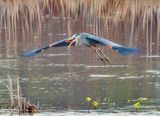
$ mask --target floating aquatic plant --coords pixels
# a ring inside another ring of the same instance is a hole
[[[134,105],[135,110],[136,109],[140,109],[141,103],[140,102],[136,102]]]
[[[90,97],[86,97],[86,101],[88,101],[88,102],[92,100],[92,98]]]
[[[90,113],[91,103],[90,105],[92,98],[88,96],[87,98],[86,96],[87,106],[88,113]]]
[[[97,108],[98,104],[98,102],[97,101],[93,101],[92,105],[93,105],[94,108]]]
[[[138,101],[147,101],[149,99],[147,98],[140,97],[139,96]]]
[[[127,102],[130,103],[131,101],[129,98]]]
[[[134,100],[128,99],[127,103],[131,104],[132,103],[134,102],[133,107],[134,105],[134,109],[140,109],[142,102],[143,104],[146,103],[150,103],[151,102],[148,98],[142,97],[140,97]]]
[[[104,101],[105,100],[107,103],[108,101],[109,103],[110,99],[109,97],[105,97]]]
[[[90,109],[92,108],[96,109],[97,108],[99,103],[95,100],[93,102],[91,97],[86,97],[87,105],[88,113],[90,113]]]

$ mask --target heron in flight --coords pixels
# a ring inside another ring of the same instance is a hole
[[[30,56],[36,55],[36,54],[53,47],[59,47],[68,46],[69,49],[72,46],[78,47],[85,46],[90,48],[96,53],[99,58],[103,63],[107,63],[107,61],[110,65],[110,61],[109,59],[99,47],[102,46],[107,46],[117,52],[121,54],[121,55],[125,55],[134,54],[138,52],[140,50],[137,48],[129,48],[119,44],[113,42],[103,38],[87,33],[83,33],[79,34],[75,34],[72,36],[68,38],[60,40],[61,41],[54,42],[46,46],[44,46],[40,48],[28,51],[23,54],[23,56],[28,57],[32,57]]]

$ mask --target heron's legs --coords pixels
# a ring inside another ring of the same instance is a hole
[[[106,63],[101,55],[103,54],[99,55],[101,54],[99,53],[97,48],[96,47],[91,45],[90,48],[91,46],[91,48],[96,54],[105,65]]]
[[[103,51],[102,52],[100,48],[97,48],[99,52],[103,55],[106,61],[110,64],[110,62],[109,58],[105,55]]]
[[[105,65],[106,63],[104,59],[100,54],[98,51],[99,50],[95,50],[95,52],[100,59]]]

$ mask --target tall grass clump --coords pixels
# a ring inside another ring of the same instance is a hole
[[[10,99],[8,103],[8,107],[6,108],[4,106],[0,106],[3,108],[0,110],[4,110],[5,108],[5,110],[9,109],[7,110],[11,113],[10,115],[12,116],[15,111],[19,112],[19,115],[21,116],[26,113],[30,113],[28,114],[32,115],[37,112],[38,112],[39,106],[37,107],[36,105],[32,104],[31,104],[29,100],[27,101],[26,102],[26,98],[22,96],[22,92],[20,84],[19,77],[17,77],[16,82],[16,89],[14,86],[13,78],[12,80],[11,78],[8,74],[8,84],[6,84],[6,86],[9,92],[9,97]]]

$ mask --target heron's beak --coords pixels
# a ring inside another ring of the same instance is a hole
[[[65,41],[71,44],[68,45],[68,48],[70,48],[75,41],[74,38],[70,37],[70,38]]]
[[[67,38],[66,42],[70,42],[74,39],[72,37],[68,39]]]
[[[70,48],[75,41],[76,40],[72,40],[69,45],[68,48]]]

